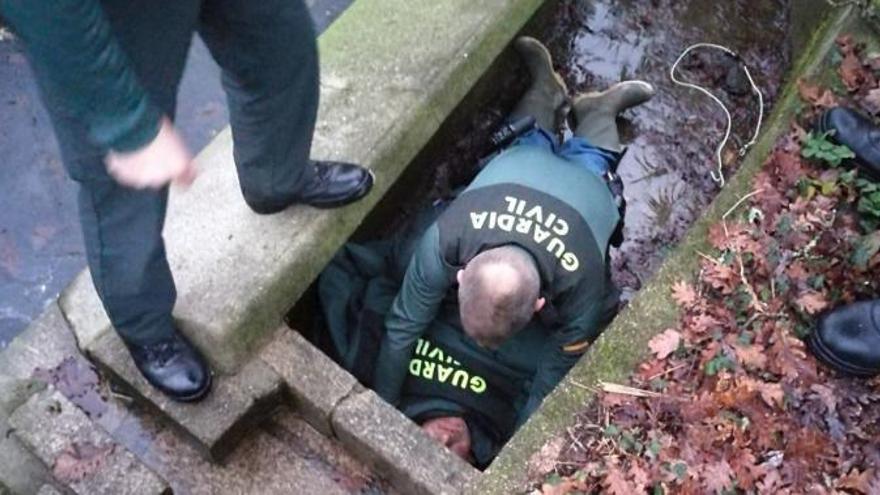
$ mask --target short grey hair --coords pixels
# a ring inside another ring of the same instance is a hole
[[[461,318],[466,333],[470,336],[498,345],[528,324],[535,312],[535,304],[540,295],[540,277],[535,260],[528,252],[517,246],[508,245],[484,251],[469,261],[464,269],[458,292]],[[501,284],[493,275],[506,269],[511,276]]]

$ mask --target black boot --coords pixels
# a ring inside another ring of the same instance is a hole
[[[825,112],[818,121],[816,128],[819,133],[831,132],[830,139],[838,144],[847,146],[856,156],[855,161],[859,169],[872,179],[880,181],[880,128],[874,124],[872,120],[853,110],[842,107],[836,107]]]
[[[817,326],[807,339],[808,347],[817,358],[830,367],[845,374],[863,377],[868,377],[880,374],[880,300],[857,303],[838,309],[827,314],[820,319]]]
[[[126,344],[135,364],[149,383],[174,400],[182,402],[194,402],[203,398],[211,390],[212,374],[201,354],[179,331],[175,331],[172,337],[148,345]]]
[[[312,178],[293,199],[288,199],[275,203],[257,203],[253,201],[247,201],[253,211],[260,214],[273,214],[284,210],[292,204],[306,204],[319,208],[336,208],[356,201],[367,195],[373,186],[374,178],[372,171],[357,165],[343,162],[313,161],[312,165],[316,168]]]

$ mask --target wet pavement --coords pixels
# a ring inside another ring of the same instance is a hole
[[[47,113],[42,106],[36,86],[19,42],[7,34],[0,35],[0,154],[3,160],[0,175],[3,193],[0,197],[0,351],[33,321],[85,265],[85,261],[75,202],[76,187],[64,172]],[[177,124],[190,148],[198,151],[229,122],[225,101],[219,80],[219,71],[201,41],[195,39],[180,89]],[[309,0],[309,4],[318,29],[322,32],[353,0]]]

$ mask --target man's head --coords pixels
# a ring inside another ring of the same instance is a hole
[[[421,426],[423,430],[432,438],[460,457],[466,460],[470,461],[471,440],[469,430],[467,424],[461,417],[451,416],[445,416],[432,419],[425,421]]]
[[[534,260],[528,252],[516,246],[503,246],[482,252],[476,256],[457,274],[460,314],[465,333],[482,346],[491,349],[497,348],[508,338],[527,325],[535,313],[543,307],[545,300],[540,297],[540,277]]]

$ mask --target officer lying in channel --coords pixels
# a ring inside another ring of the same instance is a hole
[[[654,94],[651,85],[638,81],[620,83],[603,92],[581,94],[570,103],[578,123],[572,138],[560,144],[556,136],[557,120],[570,102],[565,84],[553,70],[550,54],[536,39],[522,37],[515,43],[532,76],[532,85],[509,118],[514,122],[532,116],[538,125],[490,161],[471,184],[449,205],[434,208],[433,217],[423,224],[410,249],[389,249],[409,264],[402,276],[389,275],[379,256],[364,264],[365,246],[347,245],[322,276],[320,290],[335,353],[342,364],[441,442],[479,466],[486,466],[518,426],[522,424],[583,354],[616,309],[617,295],[608,277],[606,253],[623,214],[607,180],[623,152],[616,124],[617,113],[646,101]],[[359,276],[380,274],[383,281],[370,287],[355,288],[352,281]],[[358,300],[358,318],[352,318],[352,300]],[[366,297],[352,296],[362,289]]]

